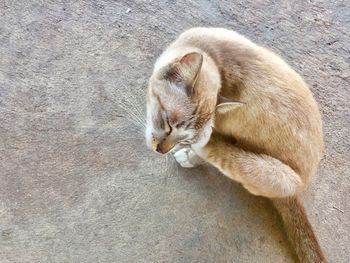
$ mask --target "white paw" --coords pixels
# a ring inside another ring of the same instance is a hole
[[[184,148],[175,152],[174,156],[176,160],[182,167],[187,168],[192,168],[202,163],[202,160],[196,154],[192,149],[188,148]]]

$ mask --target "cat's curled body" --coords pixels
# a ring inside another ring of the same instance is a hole
[[[280,58],[270,51],[257,45],[235,32],[219,28],[193,28],[183,33],[159,58],[150,81],[148,96],[148,124],[146,136],[150,147],[159,152],[166,153],[178,144],[187,143],[189,147],[181,149],[174,156],[183,167],[190,167],[195,165],[199,157],[217,168],[228,177],[241,183],[247,190],[253,194],[272,198],[284,221],[289,238],[295,249],[301,262],[326,262],[297,195],[307,187],[310,178],[315,172],[322,156],[324,150],[321,117],[316,103],[309,89],[301,77]]]

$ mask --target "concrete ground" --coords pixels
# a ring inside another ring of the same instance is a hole
[[[182,31],[193,26],[220,26],[237,30],[257,42],[270,47],[282,56],[305,77],[320,105],[323,116],[327,152],[318,173],[304,197],[309,216],[322,245],[331,262],[350,262],[350,183],[349,178],[350,158],[350,67],[350,1],[209,1],[129,1],[125,0],[67,1],[21,1],[1,0],[0,8],[0,262],[202,262],[292,262],[293,255],[288,246],[279,221],[266,200],[251,196],[237,184],[226,179],[213,168],[205,167],[187,171],[178,167],[171,156],[167,158],[153,154],[144,146],[143,131],[146,86],[155,60],[165,46]]]

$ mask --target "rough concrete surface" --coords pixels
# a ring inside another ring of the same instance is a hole
[[[225,178],[212,168],[206,167],[190,170],[180,169],[171,157],[158,156],[146,149],[143,137],[143,127],[146,85],[155,60],[165,46],[182,31],[193,26],[220,26],[236,30],[282,55],[309,83],[323,114],[326,145],[326,154],[321,166],[309,189],[303,196],[310,219],[330,262],[350,262],[350,199],[349,195],[350,141],[350,68],[350,1],[254,1],[141,1],[113,0],[79,1],[23,1],[1,0],[0,8],[0,262],[277,262],[293,262],[293,254],[288,246],[277,216],[265,199],[251,196],[237,184]]]

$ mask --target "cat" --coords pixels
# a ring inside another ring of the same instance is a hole
[[[181,34],[162,54],[155,63],[154,70],[149,82],[147,97],[147,116],[146,139],[147,145],[155,151],[164,154],[172,152],[180,165],[187,168],[193,167],[204,161],[219,169],[226,176],[240,183],[252,194],[270,198],[281,216],[290,242],[294,248],[300,262],[327,262],[310,224],[299,196],[308,186],[310,177],[315,173],[324,152],[322,121],[317,104],[303,79],[277,55],[267,49],[256,44],[236,32],[221,28],[192,28]]]

